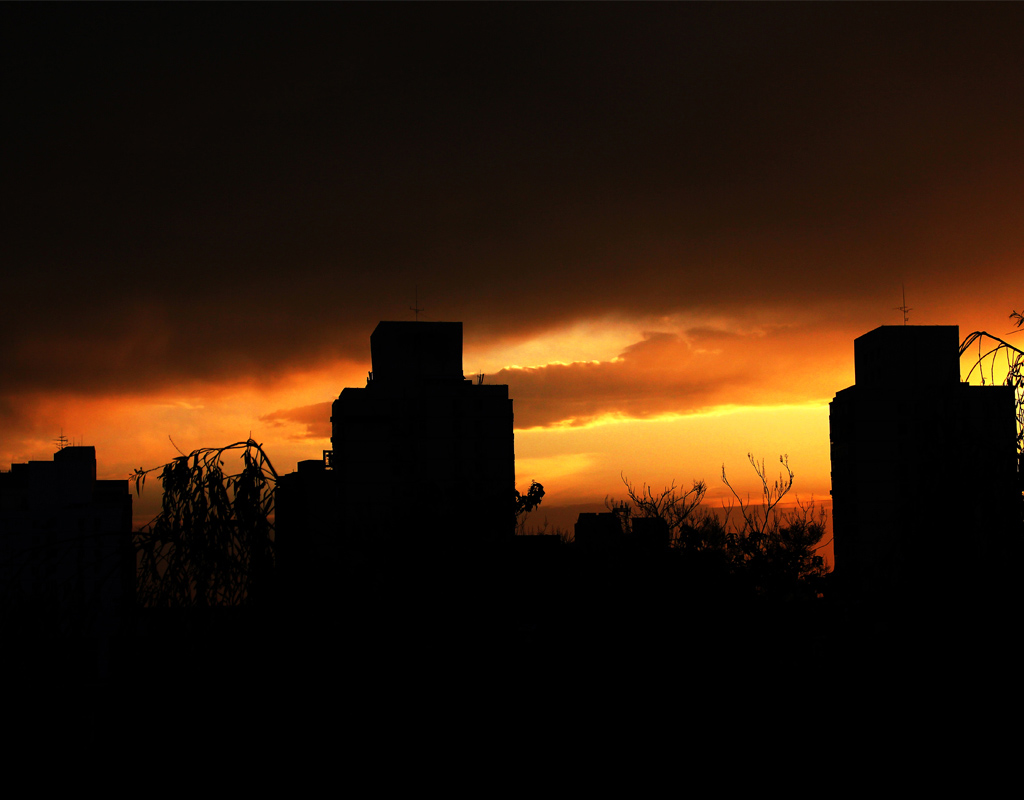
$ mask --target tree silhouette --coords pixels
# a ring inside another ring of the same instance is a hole
[[[763,459],[760,463],[749,453],[748,458],[761,482],[762,494],[759,502],[741,498],[729,482],[723,464],[722,479],[733,495],[735,502],[725,507],[724,519],[701,507],[706,491],[706,483],[696,479],[689,490],[679,490],[674,483],[659,492],[644,484],[636,486],[623,477],[631,505],[606,499],[606,505],[618,511],[623,519],[631,517],[659,519],[668,527],[672,549],[697,558],[708,567],[725,565],[734,576],[742,579],[760,594],[787,595],[811,585],[827,573],[827,566],[817,551],[821,548],[827,521],[827,513],[813,502],[805,504],[798,500],[795,509],[781,512],[779,505],[792,489],[795,477],[784,454],[779,459],[783,469],[778,479],[770,483]],[[731,512],[739,506],[738,520]]]
[[[609,508],[625,508],[628,513],[620,513],[623,518],[657,519],[663,522],[668,531],[672,546],[690,551],[723,550],[725,545],[724,530],[715,516],[701,506],[707,490],[704,480],[693,480],[691,488],[685,491],[677,487],[675,482],[659,491],[644,482],[638,486],[632,483],[624,476],[620,476],[626,488],[627,494],[632,505],[624,504],[616,506],[613,500],[605,500]]]
[[[959,353],[961,357],[976,343],[978,349],[975,361],[968,373],[967,380],[977,371],[984,386],[987,372],[989,383],[996,384],[996,369],[999,362],[1005,360],[1006,374],[1002,384],[1013,387],[1016,418],[1016,445],[1018,469],[1018,484],[1024,496],[1024,351],[1001,338],[984,331],[974,331],[966,337],[960,346]],[[1019,330],[1024,325],[1024,316],[1021,312],[1013,311],[1009,316]]]
[[[525,496],[515,489],[514,510],[517,531],[522,528],[522,523],[524,516],[534,510],[542,501],[545,491],[543,485],[533,480]]]
[[[141,605],[151,607],[193,607],[236,606],[255,601],[268,584],[274,561],[274,526],[272,521],[277,474],[261,445],[250,439],[219,448],[202,448],[151,470],[137,469],[131,477],[139,494],[147,475],[159,469],[163,492],[162,508],[158,516],[135,535],[135,547],[138,557],[137,592]],[[224,455],[237,453],[243,463],[239,472],[224,472]]]
[[[748,460],[762,483],[762,503],[753,505],[748,497],[745,503],[727,479],[724,463],[721,474],[723,483],[728,487],[739,507],[743,523],[740,530],[750,537],[761,538],[771,529],[777,529],[779,525],[779,516],[776,508],[783,498],[792,488],[795,476],[788,464],[788,456],[780,455],[779,460],[784,471],[770,488],[764,460],[758,463],[751,453],[748,453]]]
[[[996,366],[1000,360],[1005,359],[1007,373],[1003,383],[1014,388],[1017,420],[1017,436],[1016,443],[1020,468],[1024,473],[1024,351],[1001,338],[984,331],[974,331],[966,337],[960,346],[959,353],[962,358],[973,345],[978,345],[977,357],[967,376],[967,381],[976,372],[980,375],[983,385],[986,381],[985,376],[987,371],[990,383],[996,383]],[[1009,316],[1017,328],[1024,326],[1024,316],[1021,312],[1013,311]]]
[[[825,509],[817,507],[813,500],[805,505],[798,500],[795,509],[784,513],[779,510],[779,504],[793,487],[795,476],[788,463],[788,455],[778,456],[782,469],[778,478],[770,485],[764,460],[758,461],[748,452],[748,459],[761,483],[762,491],[760,502],[744,501],[728,481],[723,463],[722,480],[730,490],[739,509],[742,523],[729,528],[729,513],[735,506],[728,506],[726,523],[728,547],[735,562],[742,565],[761,592],[776,592],[801,581],[808,581],[823,578],[827,571],[824,559],[816,553],[824,536],[827,517]]]

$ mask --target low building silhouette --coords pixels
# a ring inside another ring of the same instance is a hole
[[[285,601],[325,606],[333,602],[337,593],[339,575],[343,561],[343,540],[340,527],[341,514],[336,476],[328,467],[324,458],[300,461],[295,472],[279,476],[275,493],[275,561]]]
[[[627,509],[617,509],[605,512],[581,512],[574,526],[573,542],[577,547],[596,550],[609,550],[620,547],[626,536],[626,528],[628,524]]]
[[[855,385],[838,392],[830,405],[830,422],[835,568],[836,578],[856,596],[875,596],[895,592],[957,595],[979,585],[1020,529],[1021,495],[1017,484],[1016,425],[1013,388],[1005,386],[971,386],[960,381],[958,328],[954,326],[882,326],[854,341]]]
[[[135,564],[131,530],[132,500],[128,480],[98,480],[95,448],[91,446],[67,446],[55,453],[52,460],[13,464],[9,472],[0,473],[0,601],[5,605],[2,616],[4,640],[39,638],[49,641],[86,640],[100,669],[104,669],[110,641],[124,632],[134,596]]]
[[[656,553],[664,551],[671,547],[671,534],[666,520],[659,517],[646,517],[632,516],[630,508],[622,504],[607,512],[581,512],[575,524],[573,541],[579,548],[592,551],[606,551],[618,552],[628,548],[633,551]]]

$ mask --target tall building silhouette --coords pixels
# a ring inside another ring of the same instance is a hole
[[[1020,527],[1021,496],[1018,484],[1015,441],[1016,423],[1013,388],[1005,386],[972,386],[960,382],[958,328],[954,326],[882,326],[854,341],[855,385],[838,392],[830,405],[830,421],[835,571],[842,583],[861,595],[898,590],[956,593],[961,586],[976,584]]]
[[[277,485],[275,544],[283,599],[292,606],[289,631],[308,645],[325,648],[324,663],[334,662],[337,630],[388,665],[395,660],[395,651],[426,641],[432,649],[450,649],[496,623],[507,597],[508,551],[515,540],[513,407],[506,387],[465,379],[462,368],[463,331],[461,322],[385,322],[380,322],[371,335],[371,369],[364,387],[344,389],[332,406],[332,447],[321,460],[300,461],[297,471],[280,477]]]
[[[332,448],[322,460],[301,461],[296,472],[281,477],[278,483],[276,532],[279,562],[286,571],[300,575],[332,570],[348,548],[377,539],[401,539],[431,547],[461,543],[466,536],[479,543],[509,536],[514,532],[513,500],[515,485],[513,410],[506,385],[489,385],[464,378],[462,366],[462,322],[404,322],[382,321],[371,334],[371,368],[365,387],[344,389],[332,406]]]
[[[412,534],[427,532],[430,527],[456,526],[485,535],[501,535],[513,531],[512,504],[515,480],[513,412],[507,386],[477,383],[464,377],[462,363],[463,331],[461,322],[427,322],[381,321],[371,336],[371,370],[365,388],[345,388],[332,407],[332,466],[340,485],[344,503],[351,511],[362,510],[360,524],[400,526]]]

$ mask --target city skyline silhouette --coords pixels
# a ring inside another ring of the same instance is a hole
[[[331,443],[326,405],[342,386],[361,386],[369,354],[365,331],[387,318],[463,321],[466,372],[509,387],[517,402],[517,480],[545,482],[548,508],[600,506],[620,489],[620,472],[659,484],[708,478],[711,502],[729,497],[713,479],[724,461],[740,480],[747,453],[789,453],[802,496],[828,501],[828,405],[837,387],[854,383],[848,342],[881,324],[900,324],[907,304],[912,324],[948,324],[1005,334],[1018,291],[1019,126],[1010,98],[1020,95],[1018,7],[666,4],[648,7],[316,6],[277,11],[192,8],[5,9],[5,90],[12,123],[2,134],[13,161],[2,179],[6,196],[19,199],[4,220],[7,333],[0,348],[0,464],[47,459],[58,432],[99,447],[105,479],[166,462],[177,453],[254,436],[285,470]],[[156,501],[142,496],[134,509],[138,524],[153,516]]]
[[[10,207],[3,218],[5,335],[0,339],[0,467],[52,461],[58,436],[96,449],[97,479],[119,481],[194,451],[250,440],[261,444],[283,476],[332,448],[331,405],[346,386],[363,392],[371,362],[370,332],[383,320],[411,324],[463,323],[463,376],[487,390],[505,386],[514,404],[515,489],[542,483],[546,494],[529,525],[570,531],[581,513],[607,512],[606,498],[624,498],[623,478],[657,488],[706,482],[705,508],[720,509],[734,494],[719,478],[724,465],[739,497],[759,497],[762,486],[746,460],[786,454],[796,479],[783,507],[810,500],[832,512],[829,405],[842,388],[855,386],[853,341],[882,326],[956,326],[1018,341],[1009,313],[1020,308],[1022,136],[1024,8],[1016,4],[673,4],[372,4],[83,6],[7,5],[0,12],[8,163],[0,182]],[[157,516],[162,495],[153,477],[131,506],[135,529]],[[977,359],[971,350],[958,361],[962,381]],[[938,472],[953,473],[957,462],[939,452]]]
[[[4,664],[4,674],[51,681],[59,669],[76,680],[117,680],[139,658],[160,662],[156,674],[201,681],[259,653],[277,652],[274,669],[290,680],[294,669],[320,681],[343,632],[350,652],[375,652],[356,672],[377,681],[409,649],[430,649],[440,672],[467,657],[498,658],[511,675],[535,658],[588,658],[622,646],[659,661],[713,648],[712,669],[729,669],[753,653],[780,666],[800,660],[825,668],[853,645],[868,659],[881,647],[892,657],[920,659],[944,642],[997,637],[1012,609],[1023,514],[1014,388],[960,383],[956,360],[962,348],[956,326],[882,326],[855,341],[857,383],[834,396],[830,417],[838,563],[831,566],[821,555],[828,511],[780,505],[796,480],[785,455],[774,487],[764,461],[748,457],[764,488],[763,497],[744,501],[721,472],[736,501],[723,517],[702,505],[707,484],[661,491],[624,480],[629,498],[600,513],[580,513],[572,535],[565,531],[525,531],[517,525],[521,496],[514,486],[513,411],[507,388],[464,378],[461,360],[462,325],[448,322],[380,322],[372,336],[373,362],[364,389],[344,388],[333,407],[334,448],[281,476],[254,440],[180,456],[162,468],[163,511],[140,532],[131,531],[132,484],[138,497],[151,470],[135,472],[134,481],[97,480],[96,448],[59,441],[53,461],[33,461],[0,473],[0,638],[16,657]],[[974,495],[953,497],[935,467],[943,452],[953,452],[962,484],[974,484]],[[680,601],[699,609],[699,624],[679,622]],[[534,486],[527,507],[543,502],[543,487]],[[226,461],[241,454],[239,472]],[[863,641],[863,624],[875,631]]]

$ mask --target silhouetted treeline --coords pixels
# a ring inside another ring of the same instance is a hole
[[[331,537],[331,551],[297,548],[262,575],[270,586],[258,603],[243,594],[228,603],[191,602],[193,589],[173,601],[158,593],[135,597],[164,597],[161,607],[137,608],[135,631],[111,653],[107,679],[118,680],[142,662],[150,678],[201,683],[219,675],[243,682],[272,672],[279,681],[335,679],[338,674],[357,675],[371,685],[383,680],[462,680],[467,672],[497,676],[535,675],[540,665],[557,665],[577,682],[596,682],[639,671],[673,669],[678,674],[733,674],[743,665],[824,670],[885,650],[889,657],[927,653],[942,636],[967,636],[966,620],[938,619],[939,605],[927,601],[869,617],[848,606],[811,555],[821,536],[819,517],[806,513],[783,515],[765,526],[761,507],[745,511],[761,522],[742,536],[717,517],[691,509],[674,529],[635,505],[627,516],[613,506],[607,517],[619,525],[615,535],[593,538],[551,535],[501,537],[463,525],[459,536],[451,536],[445,523],[428,514],[419,527]],[[234,527],[232,535],[250,539],[260,528]],[[274,551],[287,553],[296,542],[274,541]],[[188,533],[192,537],[215,530],[207,522]],[[315,540],[314,531],[292,531],[293,537]],[[959,609],[976,623],[979,608]]]

